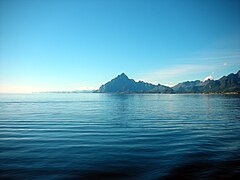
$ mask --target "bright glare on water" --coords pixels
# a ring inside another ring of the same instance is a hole
[[[81,93],[77,94],[50,94],[0,95],[0,178],[21,179],[142,179],[178,179],[182,177],[190,179],[230,179],[239,178],[240,172],[240,95],[188,95],[134,94],[86,94]]]

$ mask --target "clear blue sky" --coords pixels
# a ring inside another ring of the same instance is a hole
[[[0,0],[0,92],[23,92],[57,90],[70,90],[91,88],[99,86],[124,71],[131,78],[156,83],[172,85],[182,81],[200,79],[212,75],[215,79],[232,72],[237,72],[240,68],[240,1],[234,0],[155,0],[74,0]]]

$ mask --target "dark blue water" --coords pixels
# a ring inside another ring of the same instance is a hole
[[[240,95],[170,95],[148,94],[38,94],[28,94],[24,95],[0,95],[0,179],[15,179],[178,179],[182,178],[189,179],[232,179],[239,178],[240,172]]]

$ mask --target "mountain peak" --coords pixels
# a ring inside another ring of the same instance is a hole
[[[126,76],[126,77],[128,76],[124,73],[122,73],[118,76]]]
[[[137,82],[132,79],[129,79],[127,75],[124,73],[122,73],[110,81],[103,85],[99,88],[98,92],[109,93],[107,92],[116,93],[141,93],[154,92],[158,93],[165,92],[172,92],[172,89],[168,87],[162,86],[161,85],[157,86],[149,83],[141,82]]]
[[[116,77],[118,78],[125,79],[129,79],[127,75],[125,73],[121,73],[121,74]]]

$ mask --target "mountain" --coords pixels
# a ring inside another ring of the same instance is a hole
[[[172,87],[172,89],[175,91],[173,92],[188,93],[196,92],[194,93],[201,92],[201,88],[203,85],[205,83],[199,80],[195,80],[197,81],[188,81],[181,83],[177,84],[177,85]]]
[[[100,87],[99,90],[93,91],[95,92],[108,93],[240,93],[240,71],[239,71],[235,74],[232,73],[217,80],[210,80],[202,81],[198,80],[194,81],[188,81],[180,83],[175,86],[171,88],[160,84],[156,85],[149,83],[141,81],[136,82],[132,79],[130,79],[123,73],[119,75],[115,78]]]
[[[205,82],[205,85],[203,89],[203,92],[223,92],[221,93],[230,92],[240,92],[240,72],[239,70],[236,74],[232,73],[227,76],[224,76],[218,80],[209,80]]]
[[[137,82],[132,79],[130,79],[123,73],[105,84],[101,86],[97,92],[106,93],[172,93],[173,91],[170,87],[164,86],[159,84],[157,85],[140,81]]]
[[[223,93],[236,92],[240,93],[240,71],[239,71],[235,74],[232,73],[227,76],[223,76],[223,77],[217,80],[209,80],[202,82],[204,81],[195,80],[197,81],[189,81],[177,84],[176,86],[172,87],[175,93]]]

